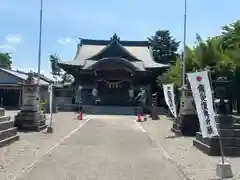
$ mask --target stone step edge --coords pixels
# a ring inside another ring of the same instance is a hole
[[[12,117],[8,116],[4,115],[6,116],[0,116],[0,123],[5,121],[9,121],[11,118]]]
[[[18,134],[7,138],[0,141],[0,148],[5,146],[6,145],[11,144],[11,142],[21,139],[20,138]]]
[[[0,121],[0,126],[7,123],[12,123],[10,122],[14,123],[14,120],[8,120],[4,121]]]
[[[235,137],[237,136],[221,136],[221,139],[227,140],[232,139],[240,139],[240,136]],[[219,136],[210,138],[206,137],[208,138],[203,138],[201,133],[196,132],[200,135],[201,135],[201,138],[204,139],[218,139],[218,137]]]
[[[0,135],[8,131],[13,130],[18,128],[15,127],[11,127],[13,128],[10,128],[0,131]]]
[[[193,146],[195,146],[196,147],[194,143],[195,142],[196,142],[202,145],[203,146],[207,147],[207,148],[211,149],[213,148],[209,146],[198,140],[194,139],[193,142]],[[233,147],[235,146],[225,146],[222,148],[227,149],[239,149],[240,151],[240,147],[238,146]]]

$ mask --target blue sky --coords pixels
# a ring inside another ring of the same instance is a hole
[[[184,0],[150,0],[146,1],[136,0],[66,0],[44,0],[43,19],[42,59],[41,67],[43,72],[48,74],[50,69],[48,57],[50,53],[57,53],[62,60],[70,60],[75,56],[78,38],[109,39],[115,32],[121,39],[130,40],[144,40],[148,37],[154,34],[157,29],[169,29],[174,37],[179,41],[183,41],[183,22]],[[40,0],[0,0],[0,20],[1,24],[0,33],[0,52],[11,52],[13,59],[13,67],[21,69],[37,69],[38,44],[39,26],[39,12]],[[188,0],[187,37],[187,43],[192,46],[195,41],[195,36],[198,32],[203,38],[216,35],[221,32],[221,26],[233,22],[240,18],[240,0]]]

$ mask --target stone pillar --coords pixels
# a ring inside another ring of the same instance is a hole
[[[180,135],[189,136],[194,136],[197,134],[195,133],[199,131],[199,122],[197,114],[195,107],[194,99],[193,98],[192,93],[189,87],[182,87],[185,89],[181,89],[185,95],[180,98],[180,109],[178,117],[174,120],[173,126],[171,130],[176,133]]]

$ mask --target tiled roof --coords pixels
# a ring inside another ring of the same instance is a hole
[[[95,62],[97,61],[93,61],[89,58],[97,54],[102,50],[109,44],[111,43],[111,41],[101,40],[94,40],[82,39],[81,43],[78,46],[77,54],[76,55],[73,61],[64,61],[60,62],[60,64],[73,65],[81,66],[83,67],[87,67],[89,63],[90,64]],[[137,66],[143,66],[143,68],[151,68],[164,67],[168,67],[168,65],[156,63],[153,58],[152,53],[147,41],[119,41],[120,44],[131,54],[135,57],[143,62],[143,63],[136,62]]]
[[[54,82],[54,80],[47,77],[42,74],[40,74],[40,79],[41,79],[47,82],[52,83]],[[18,70],[13,70],[16,72],[23,74],[28,75],[28,73],[17,69]],[[38,73],[34,72],[32,72],[34,76],[34,77],[38,77]]]
[[[13,70],[6,69],[2,68],[0,68],[0,70],[12,75],[18,78],[23,80],[27,80],[28,76],[28,75],[22,72],[17,71]],[[48,82],[41,79],[40,80],[40,84],[43,85],[48,85],[49,83]],[[38,78],[34,77],[34,80],[37,81],[37,79]]]

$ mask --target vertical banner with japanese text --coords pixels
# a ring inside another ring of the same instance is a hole
[[[208,75],[208,71],[202,71],[200,72],[188,73],[187,75],[189,80],[197,111],[200,126],[203,138],[209,137],[218,136],[218,131],[216,125],[215,118],[215,114],[213,106],[213,101],[212,92],[210,84]]]
[[[167,84],[163,85],[164,96],[166,103],[168,106],[172,114],[175,118],[177,117],[176,106],[175,100],[174,89],[174,84]]]

